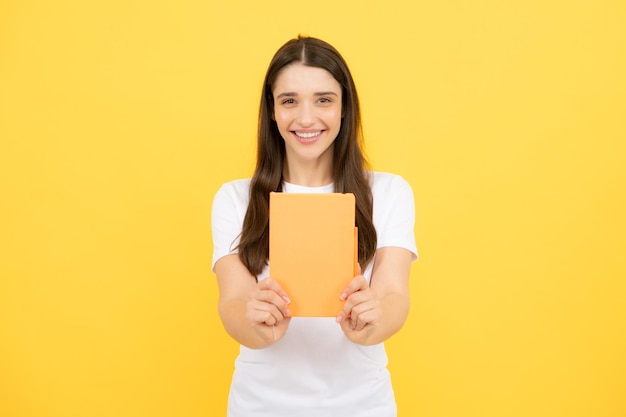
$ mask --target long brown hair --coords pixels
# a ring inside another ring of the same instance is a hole
[[[260,106],[258,126],[257,159],[256,168],[250,185],[250,200],[244,220],[238,249],[241,261],[254,276],[259,275],[267,263],[269,252],[269,192],[274,191],[282,191],[283,171],[285,156],[285,144],[272,117],[274,112],[274,104],[272,87],[280,71],[285,67],[294,63],[325,69],[335,78],[342,87],[342,105],[343,117],[339,133],[333,144],[333,175],[335,192],[344,193],[354,193],[356,202],[356,214],[355,225],[359,228],[358,241],[359,262],[363,268],[371,261],[376,250],[377,236],[372,220],[373,203],[368,174],[368,165],[362,149],[362,133],[359,102],[353,79],[345,61],[336,49],[327,43],[315,38],[300,36],[289,41],[278,50],[271,61],[265,77]]]

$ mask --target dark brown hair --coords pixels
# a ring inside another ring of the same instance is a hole
[[[261,273],[267,262],[269,254],[269,192],[274,191],[282,191],[283,171],[285,156],[285,144],[272,117],[274,112],[274,102],[272,88],[280,72],[284,67],[296,63],[321,68],[329,72],[342,87],[342,121],[339,133],[333,144],[333,176],[335,193],[354,193],[356,201],[356,214],[355,225],[359,228],[358,243],[359,262],[363,268],[371,261],[376,249],[377,235],[372,221],[373,203],[367,170],[368,166],[362,148],[362,134],[359,101],[353,79],[345,61],[336,49],[327,43],[315,38],[300,36],[289,41],[278,50],[271,61],[264,80],[258,122],[257,162],[250,188],[250,200],[244,220],[239,246],[239,257],[248,270],[255,276]]]

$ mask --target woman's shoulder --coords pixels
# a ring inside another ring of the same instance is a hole
[[[223,183],[221,187],[222,189],[233,190],[244,190],[247,192],[249,189],[251,178],[245,178],[243,179],[237,179],[233,180]]]
[[[240,179],[232,180],[222,184],[218,190],[215,197],[216,199],[223,198],[228,198],[233,199],[239,201],[247,201],[249,197],[249,191],[251,179],[247,178],[245,179]]]

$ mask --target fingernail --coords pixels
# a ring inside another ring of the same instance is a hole
[[[286,317],[290,317],[291,314],[289,309],[286,309],[285,311],[285,315]]]
[[[284,301],[288,304],[290,304],[291,301],[288,297],[284,296],[282,297]]]
[[[340,301],[341,300],[343,301],[347,299],[347,295],[346,293],[342,293],[340,297]]]
[[[342,319],[342,316],[340,315],[336,317],[336,321],[337,323],[341,323]]]

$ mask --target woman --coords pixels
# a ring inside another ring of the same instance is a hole
[[[226,331],[241,344],[229,396],[228,415],[232,417],[320,416],[383,417],[397,415],[383,342],[402,327],[409,309],[408,282],[411,262],[418,257],[413,234],[414,218],[413,194],[409,185],[400,176],[368,171],[361,147],[361,132],[359,102],[353,80],[345,61],[331,45],[315,38],[299,37],[288,42],[279,49],[271,61],[264,82],[259,115],[257,162],[253,178],[225,183],[215,195],[212,216],[214,246],[213,265],[219,284],[219,313]],[[289,295],[268,274],[268,208],[270,191],[306,193],[351,192],[356,198],[356,225],[359,229],[359,262],[363,270],[336,296],[345,302],[335,318],[290,318]]]

